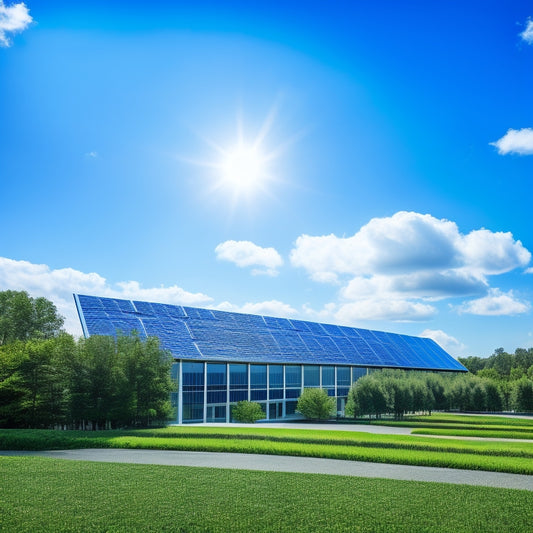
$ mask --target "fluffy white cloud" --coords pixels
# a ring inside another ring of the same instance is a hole
[[[397,276],[390,276],[378,275],[370,277],[354,277],[340,292],[341,296],[349,301],[377,295],[382,298],[394,298],[401,294],[404,298],[420,298],[435,300],[457,296],[481,294],[485,293],[488,287],[486,280],[461,270],[438,272],[418,272]]]
[[[253,303],[248,302],[241,306],[236,305],[226,301],[216,306],[216,309],[227,311],[268,316],[272,316],[289,318],[298,315],[297,311],[289,305],[277,300],[268,301]]]
[[[526,274],[533,274],[533,267],[529,267],[531,268],[527,268],[525,271]]]
[[[514,153],[522,155],[533,155],[533,128],[524,128],[519,130],[509,129],[505,135],[495,142],[489,143],[497,148],[499,154],[503,155],[511,153]]]
[[[422,321],[427,320],[435,316],[437,312],[436,308],[428,304],[406,300],[397,299],[393,300],[389,299],[369,298],[341,305],[335,314],[335,318],[339,323],[350,325],[357,321],[368,320],[413,321]]]
[[[518,300],[514,296],[513,291],[503,292],[498,289],[490,289],[488,295],[484,297],[466,302],[457,310],[461,313],[465,313],[477,315],[492,316],[513,315],[525,313],[530,310],[530,303]]]
[[[11,44],[8,34],[12,34],[20,32],[26,29],[33,20],[28,9],[24,3],[19,3],[11,5],[5,5],[3,1],[0,0],[0,46],[9,47]]]
[[[419,335],[422,337],[431,338],[445,350],[456,358],[464,354],[465,349],[465,345],[460,342],[455,338],[447,334],[441,330],[436,330],[426,329]]]
[[[290,255],[291,263],[295,266],[305,268],[315,280],[328,280],[340,274],[400,273],[410,271],[414,268],[436,268],[451,267],[458,263],[457,250],[453,247],[459,231],[453,222],[436,219],[432,216],[409,212],[399,212],[391,217],[372,219],[352,237],[338,237],[332,234],[327,236],[315,236],[303,235],[298,238]]]
[[[261,247],[250,241],[238,241],[230,240],[219,244],[214,250],[217,255],[217,259],[229,261],[240,267],[245,267],[256,266],[262,268],[255,268],[251,271],[253,275],[265,275],[274,276],[278,274],[277,269],[284,263],[279,253],[273,247],[265,248]]]
[[[53,269],[46,265],[14,260],[0,257],[0,290],[24,290],[34,297],[43,296],[54,302],[59,311],[65,318],[65,330],[77,335],[81,334],[81,329],[75,308],[72,294],[77,293],[119,298],[145,300],[184,305],[206,305],[213,301],[211,297],[201,293],[190,293],[177,286],[149,288],[142,288],[138,282],[134,281],[120,282],[114,285],[109,284],[106,279],[96,273],[85,273],[71,268]]]
[[[456,224],[450,221],[412,212],[399,212],[390,217],[372,219],[352,237],[338,237],[332,234],[327,236],[313,236],[303,235],[298,237],[290,255],[291,265],[304,268],[312,278],[318,281],[330,281],[338,279],[339,275],[367,276],[412,274],[416,272],[447,272],[446,276],[454,285],[458,277],[474,277],[505,272],[528,263],[532,255],[519,241],[515,241],[511,233],[493,232],[484,229],[473,231],[466,235],[460,233]]]
[[[463,235],[454,222],[415,212],[399,212],[390,217],[372,219],[351,237],[301,235],[296,241],[290,255],[291,265],[305,269],[312,280],[328,283],[343,283],[338,296],[347,303],[339,308],[335,316],[345,322],[367,319],[412,320],[423,320],[435,315],[436,309],[427,302],[453,297],[486,295],[489,288],[488,277],[504,273],[528,265],[532,255],[510,232],[497,232],[481,229]]]
[[[533,44],[533,21],[530,17],[527,21],[527,23],[526,27],[524,31],[520,33],[521,38],[529,44]]]

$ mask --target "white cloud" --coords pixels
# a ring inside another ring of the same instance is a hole
[[[466,235],[460,233],[455,223],[447,220],[412,212],[399,212],[390,217],[372,219],[352,237],[338,237],[334,235],[320,236],[303,235],[298,237],[290,255],[291,265],[304,268],[316,281],[334,281],[341,275],[363,276],[368,275],[399,275],[417,272],[446,272],[463,271],[462,277],[506,272],[528,263],[531,257],[520,241],[515,241],[511,233],[495,232],[484,229],[473,231]],[[447,274],[450,279],[457,277],[453,274]]]
[[[419,335],[422,337],[431,338],[438,344],[446,351],[456,358],[464,354],[465,349],[465,345],[460,342],[455,338],[447,334],[441,330],[436,330],[426,329]]]
[[[529,267],[531,268],[527,268],[524,272],[527,274],[533,274],[533,267]]]
[[[490,290],[488,295],[484,297],[466,302],[458,309],[459,313],[464,313],[487,316],[497,316],[521,314],[530,310],[530,303],[521,301],[514,297],[513,291],[509,291],[505,293],[496,288]]]
[[[367,320],[415,321],[422,321],[427,320],[433,317],[437,314],[437,309],[430,305],[419,302],[397,299],[393,300],[389,299],[369,298],[341,305],[335,315],[335,319],[339,322],[345,324],[351,324],[356,321]]]
[[[389,276],[379,275],[368,277],[355,277],[347,285],[341,289],[340,294],[344,299],[351,300],[373,296],[378,296],[382,298],[394,298],[400,295],[404,298],[421,298],[429,300],[437,300],[457,296],[481,294],[485,293],[488,287],[486,280],[461,270],[452,270],[440,272],[418,272],[397,276]]]
[[[527,21],[527,23],[526,27],[524,31],[520,33],[521,38],[529,44],[533,44],[533,21],[530,17]]]
[[[503,137],[496,141],[488,144],[497,147],[499,155],[503,155],[511,153],[516,153],[522,155],[533,155],[533,128],[524,128],[519,130],[509,129]]]
[[[11,43],[8,35],[20,32],[26,29],[33,20],[26,5],[22,3],[7,5],[4,4],[3,0],[0,0],[0,46],[10,47]]]
[[[89,158],[94,159],[98,158],[98,153],[95,151],[92,151],[85,153],[85,157]]]
[[[211,297],[201,293],[190,293],[177,286],[146,288],[142,288],[138,282],[134,281],[120,282],[113,285],[108,283],[106,279],[96,273],[85,273],[71,268],[53,269],[43,264],[34,264],[27,261],[19,261],[0,257],[0,290],[24,290],[34,297],[43,296],[52,301],[58,309],[59,313],[65,317],[65,330],[77,335],[82,334],[72,294],[77,293],[117,298],[146,300],[172,304],[189,305],[206,305],[213,301]]]
[[[461,251],[465,266],[473,271],[483,274],[501,274],[509,271],[521,266],[528,264],[531,258],[531,254],[522,244],[520,240],[514,240],[513,235],[509,232],[494,232],[484,229],[479,229],[471,232],[463,237],[459,242],[458,247]]]
[[[277,300],[268,301],[253,303],[248,302],[241,306],[236,305],[226,301],[216,306],[215,308],[220,310],[227,311],[261,315],[268,316],[282,317],[289,318],[297,315],[297,311],[289,305]]]
[[[232,262],[241,268],[253,266],[260,267],[252,270],[252,275],[265,275],[274,276],[278,274],[277,269],[284,263],[279,253],[273,247],[265,248],[261,247],[249,241],[238,241],[230,240],[219,244],[215,249],[218,259]]]
[[[510,232],[493,232],[486,229],[478,229],[466,234],[461,233],[454,222],[429,215],[410,212],[399,212],[390,217],[372,219],[351,237],[301,235],[296,241],[290,255],[291,265],[305,269],[311,279],[318,282],[343,284],[338,294],[342,301],[334,317],[348,323],[358,320],[425,320],[433,317],[437,310],[428,302],[451,298],[486,295],[490,288],[488,278],[525,266],[530,262],[531,254]]]

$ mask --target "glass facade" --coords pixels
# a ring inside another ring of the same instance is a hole
[[[171,401],[177,408],[179,423],[202,422],[227,422],[231,420],[232,405],[241,400],[249,400],[260,403],[265,413],[265,418],[271,420],[294,416],[298,399],[304,387],[321,387],[327,391],[330,396],[337,398],[337,406],[339,413],[343,412],[349,389],[352,383],[369,372],[366,367],[358,367],[327,365],[299,365],[198,362],[183,361],[172,364],[171,377],[178,385],[178,392],[172,394]]]

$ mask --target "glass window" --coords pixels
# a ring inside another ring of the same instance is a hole
[[[351,385],[350,378],[350,368],[348,367],[337,367],[337,387],[348,387]]]
[[[296,412],[297,402],[295,401],[287,401],[286,404],[286,415],[291,415],[295,413]]]
[[[358,380],[361,377],[367,374],[367,370],[366,368],[358,367],[353,367],[353,380],[354,382]]]
[[[248,389],[248,373],[246,364],[230,364],[230,389],[234,390],[239,389]]]
[[[270,389],[269,392],[269,398],[272,400],[283,399],[283,389]]]
[[[183,392],[183,421],[203,421],[203,391],[201,392]],[[203,365],[202,363],[199,364]]]
[[[230,392],[230,402],[234,403],[235,402],[243,401],[248,400],[248,391],[246,390],[233,390],[231,391]]]
[[[335,385],[335,368],[332,366],[323,366],[322,369],[322,387],[334,387]]]
[[[265,389],[252,389],[251,392],[251,401],[259,401],[266,400],[267,398],[267,390]]]
[[[320,387],[320,367],[316,366],[304,365],[304,388],[315,387]]]
[[[196,390],[204,386],[204,363],[197,363],[183,362],[182,365],[182,372],[183,390]]]
[[[208,390],[225,390],[227,382],[226,379],[226,364],[216,363],[207,363],[207,386]]]
[[[226,390],[218,391],[209,391],[208,389],[207,396],[207,403],[210,404],[226,403],[227,399],[227,394]]]
[[[267,383],[267,369],[266,365],[250,365],[250,385],[252,389],[266,389]]]
[[[286,394],[286,398],[297,398],[300,396],[301,390],[298,388],[294,388],[292,389],[286,389],[285,394]]]
[[[296,387],[301,388],[301,366],[293,365],[285,365],[285,379],[286,387]]]
[[[283,388],[283,367],[280,365],[269,365],[269,388]]]

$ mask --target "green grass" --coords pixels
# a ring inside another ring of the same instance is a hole
[[[504,429],[500,429],[486,428],[482,429],[470,428],[454,428],[439,427],[435,428],[415,429],[412,432],[413,435],[435,435],[450,436],[465,437],[488,438],[494,438],[533,440],[533,432],[511,431]]]
[[[430,427],[434,425],[449,424],[457,426],[463,425],[483,427],[490,426],[499,426],[507,428],[511,430],[519,427],[528,431],[533,431],[533,414],[531,418],[521,418],[497,416],[475,415],[459,415],[443,413],[421,416],[407,416],[403,421],[387,420],[371,420],[372,424],[391,426],[424,427]]]
[[[491,438],[522,439],[533,440],[533,418],[523,418],[479,416],[473,416],[442,414],[428,416],[410,416],[401,421],[373,421],[373,424],[389,426],[412,427],[414,435],[436,435],[466,437]]]
[[[317,457],[389,463],[533,474],[533,445],[525,442],[504,442],[455,440],[399,435],[379,435],[359,432],[294,429],[223,427],[219,428],[182,426],[151,430],[111,431],[91,432],[40,430],[0,430],[0,449],[13,449],[32,450],[86,448],[127,448],[252,453]]]
[[[243,532],[296,532],[300,531],[357,532],[530,532],[533,521],[533,492],[507,489],[322,475],[228,470],[83,462],[27,457],[0,457],[0,530],[17,533],[47,531],[120,531]]]

